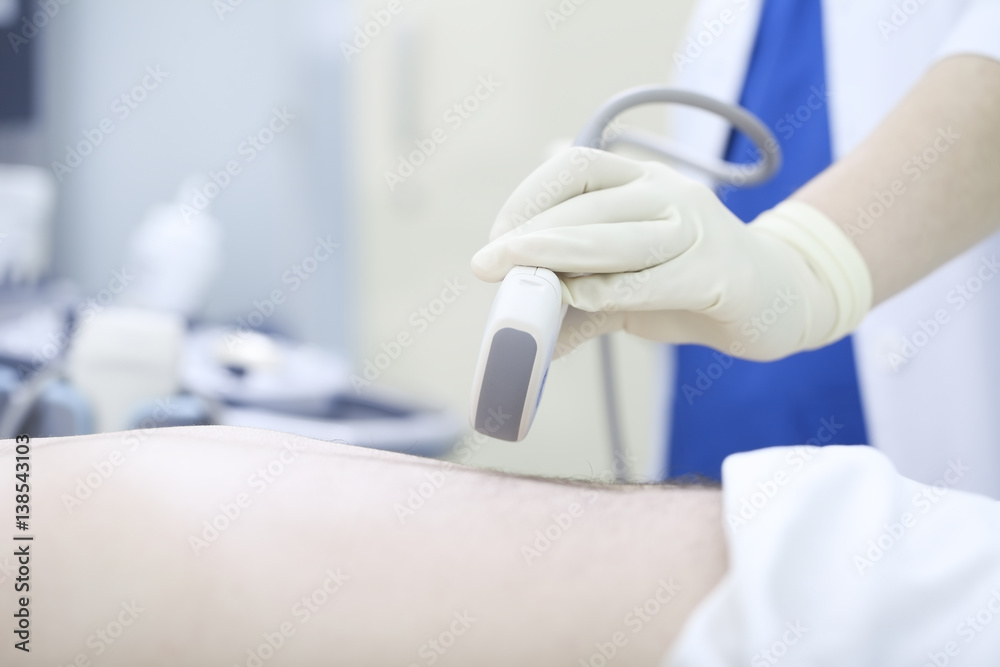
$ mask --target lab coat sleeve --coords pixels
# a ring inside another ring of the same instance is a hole
[[[1000,0],[975,0],[970,3],[938,52],[937,60],[953,55],[972,54],[988,57],[1000,62]]]
[[[763,449],[729,456],[723,465],[723,503],[730,571],[693,613],[664,665],[668,667],[699,667],[795,665],[850,665],[854,667],[884,667],[888,665],[995,665],[1000,654],[1000,502],[954,489],[971,467],[961,460],[951,460],[934,485],[922,485],[902,477],[883,454],[867,445]]]

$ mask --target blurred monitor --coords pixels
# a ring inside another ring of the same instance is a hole
[[[33,89],[32,80],[34,44],[40,30],[29,13],[32,9],[29,5],[29,0],[0,0],[0,34],[4,43],[0,49],[0,122],[26,120],[31,118],[33,111]],[[37,11],[44,14],[44,10],[39,6],[33,6]]]

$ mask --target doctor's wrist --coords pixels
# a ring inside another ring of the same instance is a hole
[[[836,342],[851,333],[860,323],[871,308],[873,295],[872,279],[866,263],[860,252],[851,240],[836,223],[813,206],[797,200],[786,200],[774,208],[764,212],[751,223],[752,230],[776,237],[795,250],[802,256],[815,278],[825,287],[830,296],[829,306],[813,302],[810,307],[826,310],[832,306],[833,312],[815,312],[811,319],[816,326],[805,338],[802,349],[815,349]]]

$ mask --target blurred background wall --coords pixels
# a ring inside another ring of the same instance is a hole
[[[379,378],[466,410],[481,333],[496,288],[473,278],[468,259],[486,240],[494,215],[518,183],[547,157],[554,141],[568,143],[601,102],[620,90],[638,84],[668,81],[674,66],[671,56],[686,21],[691,1],[657,2],[646,0],[568,2],[523,0],[500,3],[404,0],[404,8],[384,35],[376,39],[354,60],[353,84],[358,108],[360,200],[361,358],[373,359],[381,344],[412,328],[407,317],[435,298],[448,281],[458,279],[468,289]],[[589,345],[553,365],[533,430],[522,443],[497,443],[479,450],[475,463],[526,472],[582,476],[606,470],[610,466],[596,345]],[[645,473],[659,466],[656,428],[664,403],[659,347],[646,342],[616,335],[625,437],[637,472]],[[390,192],[383,172],[398,169],[399,159],[440,126],[449,138],[405,181]],[[474,93],[481,77],[491,78],[500,85],[457,129],[443,117],[452,106]],[[662,109],[632,120],[662,131]],[[376,0],[365,3],[359,22],[385,4]]]
[[[90,0],[62,4],[33,38],[41,79],[35,119],[0,130],[0,159],[48,166],[72,161],[66,148],[89,136],[102,139],[70,172],[60,174],[54,257],[55,271],[92,292],[103,288],[122,261],[128,233],[153,203],[172,200],[189,174],[199,175],[202,186],[234,160],[241,168],[214,196],[211,211],[225,227],[225,262],[203,317],[212,322],[244,318],[275,288],[288,288],[287,272],[312,252],[320,237],[336,244],[340,250],[268,317],[268,326],[348,355],[359,374],[403,332],[413,341],[375,371],[375,382],[467,414],[472,374],[486,316],[496,288],[473,279],[468,260],[486,241],[493,216],[516,185],[561,142],[567,143],[601,102],[626,86],[670,80],[673,52],[693,0],[512,0],[486,3],[455,0],[174,0],[157,3]],[[480,447],[472,463],[518,472],[575,476],[599,474],[610,466],[595,344],[554,364],[532,434],[521,444],[490,442]],[[660,347],[616,336],[625,434],[637,475],[652,474],[660,465],[657,426],[664,404]],[[435,135],[447,137],[411,174],[399,162]],[[659,109],[630,116],[628,121],[662,131],[664,114]],[[252,147],[277,113],[287,122],[260,151]],[[438,300],[446,289],[457,297],[441,311]]]
[[[352,193],[357,172],[348,142],[356,127],[344,59],[334,46],[341,41],[353,7],[345,0],[303,0],[288,3],[188,0],[154,3],[100,0],[63,4],[38,36],[45,41],[40,63],[44,73],[41,112],[49,131],[45,166],[54,161],[70,165],[67,148],[98,132],[105,136],[71,173],[62,173],[56,227],[55,264],[59,272],[80,281],[90,291],[100,290],[123,261],[128,233],[152,204],[172,200],[188,175],[200,175],[205,185],[235,160],[241,168],[211,201],[211,212],[223,223],[226,255],[205,315],[208,319],[244,319],[274,288],[287,288],[282,274],[312,251],[317,237],[330,235],[345,251],[317,271],[269,318],[268,325],[331,346],[349,348],[354,325]],[[264,144],[275,109],[290,116],[286,128]],[[101,133],[100,121],[110,120],[112,133]]]

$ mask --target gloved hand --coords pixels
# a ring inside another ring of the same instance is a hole
[[[560,334],[557,357],[593,336],[620,329],[656,341],[705,344],[732,356],[769,361],[834,342],[852,331],[871,307],[872,282],[863,258],[843,231],[821,213],[803,202],[787,201],[746,225],[731,213],[709,188],[658,162],[642,162],[588,148],[572,148],[552,158],[523,181],[501,209],[491,232],[491,242],[472,258],[473,272],[483,280],[497,282],[515,265],[545,267],[560,274],[564,302],[571,305]]]

